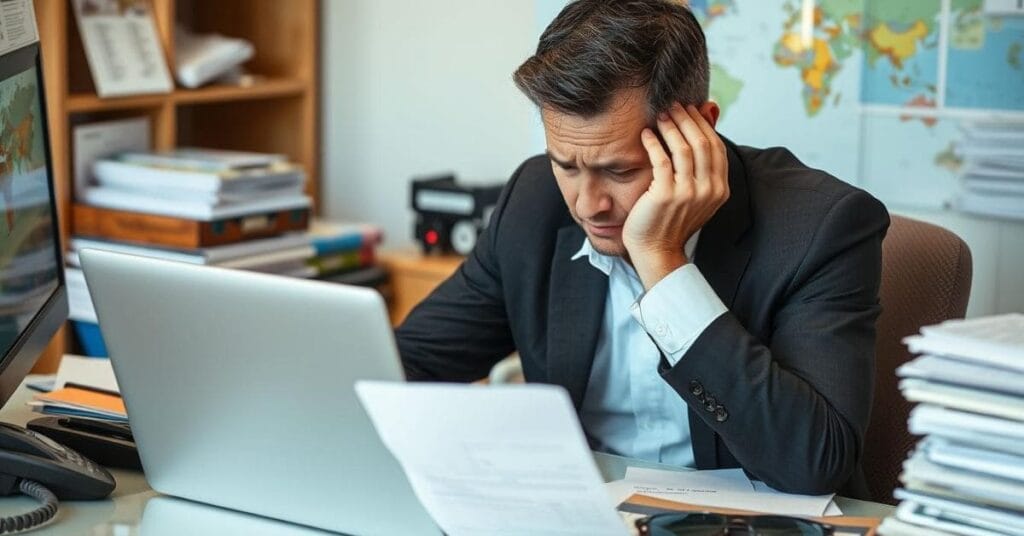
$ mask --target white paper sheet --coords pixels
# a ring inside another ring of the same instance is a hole
[[[915,379],[904,379],[899,382],[899,388],[904,396],[909,401],[944,406],[949,408],[1014,420],[1024,421],[1024,398],[980,390],[930,382],[925,380]]]
[[[151,126],[149,117],[132,118],[84,124],[73,127],[73,180],[76,200],[83,200],[88,188],[96,184],[92,174],[92,166],[99,159],[108,157],[122,151],[145,151],[151,148],[150,136]]]
[[[606,484],[606,492],[619,502],[634,493],[667,500],[706,506],[747,510],[781,515],[824,516],[832,503],[834,495],[810,496],[781,493],[758,481],[749,482],[740,469],[741,482],[735,475],[716,471],[679,472],[648,469],[628,468],[625,479]],[[700,473],[717,473],[704,476]],[[700,482],[704,485],[693,485]]]
[[[1007,369],[996,369],[987,365],[939,356],[924,355],[897,368],[897,375],[904,378],[916,378],[928,381],[945,383],[1024,396],[1024,372],[1014,371]]]
[[[1024,503],[1024,484],[1011,480],[944,466],[930,461],[925,452],[918,450],[904,464],[901,479],[907,486],[913,488],[921,484],[952,490],[957,494],[974,497],[978,499],[1011,505],[1019,509]]]
[[[104,98],[139,94],[166,93],[172,90],[173,86],[161,42],[156,29],[151,1],[121,2],[113,0],[72,0],[72,4],[97,93]]]
[[[992,451],[968,445],[958,444],[936,437],[928,437],[918,448],[926,454],[929,460],[937,464],[977,473],[985,474],[1024,483],[1024,456]]]
[[[15,0],[0,2],[0,56],[27,45],[38,41],[38,33],[33,0]]]
[[[628,533],[606,493],[568,395],[563,389],[549,385],[479,386],[360,381],[355,390],[384,443],[401,464],[418,498],[440,527],[451,536],[496,534],[509,535],[623,535]]]
[[[958,501],[903,489],[896,489],[893,496],[900,501],[912,501],[922,506],[930,508],[933,513],[939,513],[939,517],[949,520],[969,520],[971,525],[994,531],[1018,534],[1024,533],[1024,516],[1011,511],[966,502]]]
[[[119,389],[109,358],[102,358],[86,357],[67,354],[61,360],[54,384],[54,389],[59,389],[64,387],[66,383],[70,383],[104,390],[119,393]]]
[[[1024,456],[1024,422],[1002,419],[969,412],[959,411],[928,404],[920,404],[911,411],[908,428],[911,434],[922,436],[932,435],[992,450]]]
[[[937,355],[955,356],[988,364],[1020,371],[1024,370],[1024,314],[1014,313],[1002,315],[962,320],[950,320],[937,325],[923,327],[919,336],[911,336],[903,339],[912,353],[925,353]]]
[[[741,469],[731,469],[675,472],[646,468],[628,467],[624,480],[632,484],[630,492],[680,502],[703,504],[715,501],[714,495],[731,492],[754,492],[754,486]]]

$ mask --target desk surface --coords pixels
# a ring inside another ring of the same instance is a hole
[[[40,535],[75,536],[86,534],[93,536],[125,536],[143,534],[234,534],[302,536],[324,535],[328,533],[271,520],[162,496],[153,491],[140,472],[116,469],[111,471],[118,484],[110,500],[62,502],[56,519],[52,524],[31,533]],[[595,460],[606,481],[622,479],[628,466],[672,469],[658,464],[596,453]],[[21,425],[38,416],[25,405],[32,395],[31,391],[22,386],[0,412],[0,421]],[[847,515],[870,517],[883,517],[893,512],[891,506],[839,497],[836,502]],[[19,496],[0,498],[0,517],[27,512],[38,505],[33,499]]]

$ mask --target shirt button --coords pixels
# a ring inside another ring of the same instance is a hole
[[[722,423],[728,419],[729,415],[725,407],[719,404],[715,409],[715,418],[717,422]]]
[[[704,389],[701,383],[696,380],[692,380],[689,385],[691,393],[696,396],[700,396],[704,393]]]
[[[664,336],[665,335],[667,331],[667,326],[663,323],[659,323],[655,330],[655,333],[660,336]]]

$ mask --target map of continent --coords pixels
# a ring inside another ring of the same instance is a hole
[[[915,0],[911,2],[894,2],[890,0],[868,0],[864,10],[864,63],[862,75],[861,99],[864,103],[919,107],[935,107],[937,103],[939,52],[939,38],[941,22],[941,0]]]
[[[10,92],[0,92],[0,124],[3,130],[0,134],[0,176],[16,173],[24,173],[44,165],[40,149],[34,146],[36,118],[39,112],[35,108],[35,86],[30,84],[14,85]]]
[[[47,187],[45,180],[45,152],[43,143],[41,116],[36,96],[36,73],[33,68],[0,83],[0,209],[3,213],[3,218],[0,222],[0,235],[7,239],[18,238],[19,230],[30,231],[41,212],[48,215],[46,205],[36,209],[19,210],[14,204],[17,192],[39,191]],[[18,224],[25,219],[26,225]]]
[[[845,67],[845,63],[860,46],[859,37],[862,19],[862,0],[824,0],[809,6],[813,9],[805,9],[802,2],[786,1],[781,7],[787,18],[781,36],[774,45],[773,58],[776,64],[782,67],[798,69],[802,84],[801,97],[807,116],[816,116],[831,97],[834,106],[841,102],[841,93],[833,91],[832,82],[838,72]]]

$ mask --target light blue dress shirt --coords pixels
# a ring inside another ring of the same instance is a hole
[[[602,327],[597,342],[592,370],[581,410],[581,424],[597,450],[619,455],[681,466],[695,466],[686,403],[657,373],[662,351],[671,365],[675,365],[696,339],[726,308],[692,262],[669,274],[646,293],[635,269],[621,258],[603,255],[592,248],[586,238],[581,249],[572,257],[573,261],[586,257],[592,266],[608,276],[608,289]],[[685,244],[684,253],[692,260],[699,232]]]

